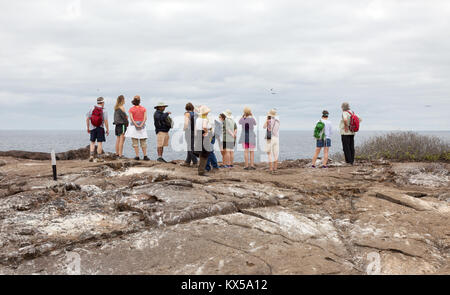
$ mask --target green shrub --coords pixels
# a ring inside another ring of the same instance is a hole
[[[356,153],[358,159],[369,160],[382,159],[405,161],[427,161],[431,162],[440,161],[450,161],[450,144],[435,136],[420,135],[414,132],[393,132],[391,133],[374,137],[366,141],[360,146],[356,147]]]

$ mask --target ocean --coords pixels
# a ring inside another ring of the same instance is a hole
[[[72,130],[0,130],[0,151],[17,150],[39,152],[49,152],[53,149],[57,152],[63,152],[87,146],[89,143],[89,136],[86,131]],[[280,160],[312,158],[315,148],[315,141],[312,135],[312,131],[280,131]],[[169,147],[164,150],[164,158],[167,160],[184,160],[186,154],[184,141],[184,133],[178,129],[170,132],[171,136]],[[359,131],[355,138],[355,144],[360,145],[371,137],[388,133],[392,131]],[[255,154],[255,162],[263,162],[268,159],[264,151],[264,133],[258,134],[259,140]],[[148,151],[149,157],[153,160],[157,159],[156,146],[156,136],[154,130],[149,130]],[[335,132],[332,138],[332,146],[330,150],[331,155],[342,151],[342,146],[339,133]],[[445,141],[450,142],[450,131],[420,131],[416,133],[437,136],[441,138]],[[105,152],[115,152],[115,142],[116,138],[112,132],[107,138],[107,141],[104,147]],[[127,157],[134,157],[134,151],[131,145],[131,139],[126,139],[124,147],[124,155]],[[238,145],[235,154],[235,161],[242,162],[244,158],[242,145]],[[220,149],[216,143],[215,149],[216,155],[219,161],[221,161]]]

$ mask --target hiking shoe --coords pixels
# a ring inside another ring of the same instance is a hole
[[[314,165],[312,165],[311,168],[316,168],[316,166]]]
[[[329,167],[325,165],[320,168],[325,168],[325,169],[329,168]]]
[[[156,160],[159,162],[166,163],[168,162],[161,157]]]
[[[141,159],[139,157],[135,157],[134,160],[139,161]]]
[[[101,163],[106,161],[102,158],[99,158],[98,157],[97,162]]]
[[[190,163],[183,162],[185,163],[180,164],[180,166],[185,167],[190,167]]]
[[[250,168],[249,167],[245,167],[242,169],[246,170],[250,170]]]
[[[89,159],[89,162],[93,162],[94,160],[93,156],[92,158],[91,156]]]
[[[249,167],[250,170],[256,170],[256,168],[252,166],[253,167]]]
[[[150,161],[150,159],[146,156],[144,156],[143,160],[146,161]]]

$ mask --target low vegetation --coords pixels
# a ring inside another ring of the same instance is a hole
[[[438,161],[450,162],[450,143],[447,142],[438,137],[434,136],[420,135],[413,132],[394,132],[383,135],[374,137],[365,142],[360,146],[356,147],[356,159],[365,160],[371,160],[382,159],[404,161],[427,161],[431,162]]]

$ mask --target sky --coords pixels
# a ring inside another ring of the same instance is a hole
[[[209,105],[215,115],[229,108],[237,118],[245,106],[249,106],[259,119],[274,107],[278,110],[282,128],[288,130],[312,130],[324,109],[330,111],[330,118],[337,126],[341,117],[340,104],[346,100],[363,120],[361,130],[450,130],[450,0],[382,0],[304,1],[270,0],[223,1],[209,0],[156,1],[130,0],[58,0],[52,1],[0,0],[0,129],[85,129],[85,114],[100,95],[105,98],[107,111],[111,114],[117,95],[125,94],[128,109],[134,95],[140,94],[144,106],[150,111],[160,101],[167,103],[174,117],[182,116],[186,102]]]

